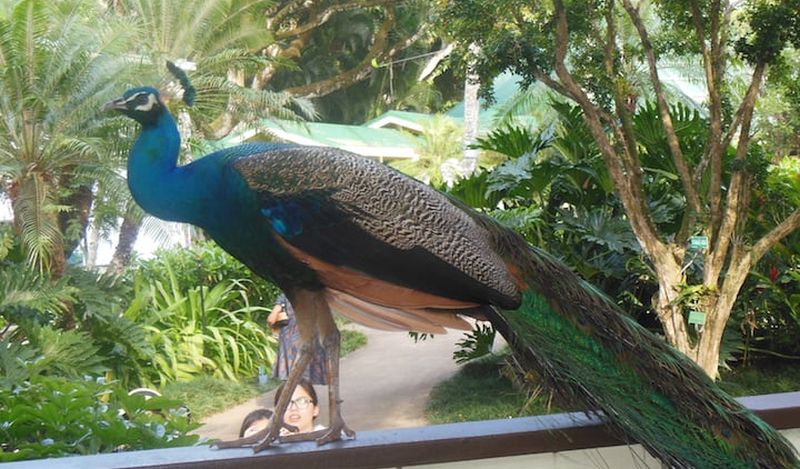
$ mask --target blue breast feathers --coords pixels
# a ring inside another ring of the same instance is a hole
[[[299,203],[292,201],[275,202],[261,209],[261,213],[269,220],[273,229],[281,236],[285,238],[290,238],[302,234],[303,230],[304,214],[304,209]]]

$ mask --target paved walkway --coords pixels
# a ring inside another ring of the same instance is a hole
[[[439,335],[417,343],[404,332],[384,332],[353,325],[367,335],[367,345],[353,352],[341,361],[341,395],[343,400],[342,411],[346,422],[355,432],[375,429],[412,427],[425,425],[424,408],[431,390],[438,383],[452,376],[458,368],[452,358],[455,345],[463,336],[463,331],[451,331],[445,335]],[[237,438],[241,421],[250,411],[260,407],[273,408],[273,391],[205,419],[204,424],[196,433],[210,438],[227,439]],[[317,392],[321,401],[320,424],[327,425],[327,387],[317,386]]]

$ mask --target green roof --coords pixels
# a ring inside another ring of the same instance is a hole
[[[419,142],[418,138],[411,134],[392,129],[324,123],[262,120],[260,130],[251,129],[231,135],[216,143],[225,146],[238,143],[254,137],[260,133],[267,133],[281,141],[317,146],[327,146],[340,148],[366,156],[385,158],[412,158],[416,156],[415,148]]]
[[[303,122],[272,120],[262,119],[260,129],[249,129],[236,132],[221,140],[208,143],[213,147],[219,148],[243,142],[265,134],[275,140],[313,146],[328,146],[344,149],[361,155],[379,158],[414,158],[420,139],[411,132],[420,132],[436,115],[404,111],[391,110],[359,126],[314,122]],[[480,132],[487,132],[492,128],[500,106],[513,97],[520,89],[520,77],[509,73],[505,73],[495,78],[494,87],[495,102],[491,106],[485,107],[481,99]],[[464,106],[462,101],[451,109],[444,115],[463,125],[463,114]],[[518,116],[514,119],[530,125],[536,124],[533,116]],[[392,127],[407,128],[410,132],[402,131]]]
[[[363,126],[373,128],[381,128],[392,124],[418,131],[433,119],[436,115],[405,111],[390,110],[375,118],[364,123]]]

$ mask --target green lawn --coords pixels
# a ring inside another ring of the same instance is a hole
[[[735,396],[743,396],[764,394],[796,391],[800,390],[800,362],[787,360],[778,363],[764,364],[723,372],[718,384],[727,392]]]
[[[531,400],[523,393],[516,389],[509,379],[502,374],[502,358],[492,355],[465,364],[453,378],[437,385],[432,392],[426,408],[426,417],[432,423],[445,423],[510,418],[529,415],[539,415],[548,413],[548,402],[549,394],[539,396]],[[561,412],[557,407],[551,406],[551,412]]]
[[[501,371],[502,357],[490,356],[466,364],[454,377],[436,386],[432,392],[426,410],[426,416],[431,423],[445,423],[497,419],[562,412],[566,410],[555,405],[548,407],[549,393],[544,393],[526,403],[526,395],[515,387]],[[779,364],[756,366],[724,372],[719,383],[722,388],[734,396],[752,395],[794,391],[800,390],[800,366],[794,362],[783,362]]]
[[[253,381],[244,381],[236,382],[205,376],[201,376],[190,381],[184,382],[178,382],[167,384],[161,392],[165,397],[182,401],[190,410],[194,421],[200,421],[207,416],[234,406],[268,391],[274,387],[275,383],[271,381],[266,385],[262,386]]]

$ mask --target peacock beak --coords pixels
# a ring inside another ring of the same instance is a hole
[[[126,109],[126,100],[123,98],[118,98],[120,99],[113,100],[106,103],[102,106],[102,111],[106,112],[112,110],[122,110]]]

